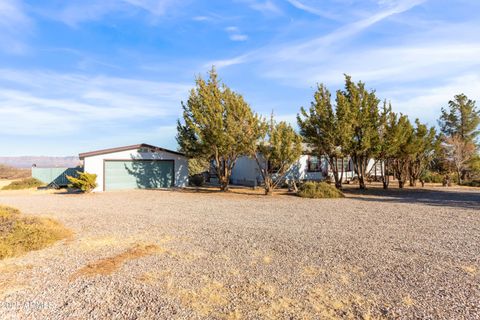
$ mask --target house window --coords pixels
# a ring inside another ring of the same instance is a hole
[[[310,172],[320,172],[322,171],[322,167],[321,158],[320,158],[316,156],[308,156],[307,163],[307,171]]]
[[[344,172],[348,171],[352,171],[350,163],[351,163],[350,158],[346,157],[344,158],[343,159],[343,168],[342,165],[342,158],[338,158],[337,161],[337,165],[338,171],[342,171],[342,167]]]

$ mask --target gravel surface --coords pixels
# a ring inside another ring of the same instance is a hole
[[[285,195],[271,197],[251,195],[155,191],[116,192],[90,195],[67,195],[36,192],[0,192],[0,203],[18,208],[26,214],[45,215],[56,218],[75,232],[74,238],[60,242],[49,248],[18,258],[0,261],[0,319],[260,319],[378,319],[480,319],[480,192],[463,189],[437,189],[417,192],[394,190],[384,194],[379,189],[361,193],[352,189],[345,199],[314,200]]]

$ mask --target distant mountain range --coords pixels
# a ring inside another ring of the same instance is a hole
[[[78,157],[74,156],[60,157],[38,156],[21,156],[17,157],[0,157],[0,164],[2,164],[16,168],[30,168],[34,164],[38,167],[76,167],[81,163]]]

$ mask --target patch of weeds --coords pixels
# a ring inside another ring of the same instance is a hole
[[[402,301],[405,306],[410,307],[414,305],[415,303],[415,302],[410,295],[406,295],[403,299]]]
[[[298,196],[305,198],[343,198],[344,194],[333,186],[327,183],[323,182],[306,182],[299,187]]]
[[[35,178],[26,178],[12,182],[8,185],[3,187],[2,190],[21,190],[26,189],[37,188],[44,185],[44,183],[39,180]]]
[[[30,251],[38,250],[46,247],[60,240],[71,236],[73,233],[58,222],[48,218],[28,217],[22,216],[20,212],[16,209],[0,206],[0,259],[22,255]]]
[[[463,266],[462,269],[467,273],[473,276],[477,274],[477,268],[474,266]]]
[[[227,298],[228,296],[228,291],[223,285],[223,284],[217,281],[212,281],[205,279],[205,282],[203,286],[195,290],[189,289],[183,289],[179,291],[180,299],[183,305],[187,306],[199,314],[203,316],[211,315],[216,309],[226,305],[228,302]]]

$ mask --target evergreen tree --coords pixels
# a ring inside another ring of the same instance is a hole
[[[351,156],[354,166],[354,170],[358,177],[360,189],[365,189],[366,172],[369,161],[377,156],[380,150],[380,139],[378,130],[380,123],[379,101],[374,91],[367,91],[363,82],[354,83],[351,79],[351,77],[346,75],[345,86],[345,91],[338,91],[337,96],[337,109],[342,116],[338,121],[346,123],[345,130],[349,138],[345,150]]]
[[[476,143],[476,140],[480,133],[479,127],[480,123],[480,110],[476,109],[475,101],[471,100],[464,94],[459,94],[454,97],[454,100],[449,101],[448,109],[442,108],[441,115],[439,123],[442,133],[447,137],[453,138],[454,135],[458,135],[459,138],[467,142],[471,142]]]
[[[398,121],[396,125],[396,129],[398,133],[398,140],[396,141],[397,145],[396,151],[392,158],[392,168],[396,179],[398,180],[399,188],[403,188],[408,177],[409,173],[409,168],[410,162],[412,158],[412,144],[414,129],[409,120],[407,116],[403,115],[399,115]]]
[[[402,125],[404,119],[392,110],[391,104],[384,102],[383,109],[380,116],[379,135],[379,150],[377,158],[381,163],[381,172],[383,187],[385,189],[389,188],[390,179],[390,175],[393,169],[393,163],[401,148],[405,144],[407,133]]]
[[[340,121],[338,110],[334,110],[331,100],[331,95],[324,85],[319,85],[314,95],[314,99],[308,111],[302,107],[299,114],[297,116],[297,120],[303,140],[311,147],[314,154],[319,158],[326,156],[335,181],[335,185],[338,189],[342,187],[343,174],[344,170],[343,165],[345,154],[343,150],[348,133],[345,129],[345,124],[342,120],[347,117],[342,117]],[[342,167],[338,166],[339,159],[341,159]]]
[[[468,174],[472,157],[474,157],[478,150],[478,137],[480,133],[479,124],[480,126],[480,110],[476,109],[475,101],[471,100],[464,94],[454,96],[454,100],[449,101],[448,108],[442,108],[442,113],[439,120],[442,136],[442,142],[445,153],[448,157],[447,160],[455,170],[457,174],[459,184],[463,181]]]
[[[252,111],[250,107],[244,100],[242,96],[232,91],[224,84],[219,81],[216,71],[213,67],[209,74],[209,79],[205,80],[200,77],[196,78],[196,87],[191,90],[189,98],[185,105],[182,101],[183,113],[183,123],[179,120],[177,124],[177,140],[181,148],[188,156],[210,160],[218,176],[222,191],[227,191],[232,170],[238,157],[249,154],[250,150],[255,146],[258,134],[257,130],[258,118]]]
[[[423,174],[432,161],[435,154],[436,144],[436,132],[433,127],[429,129],[426,125],[421,123],[418,119],[415,120],[416,126],[410,144],[408,148],[411,153],[411,157],[409,166],[410,186],[416,186],[416,182]]]
[[[300,157],[302,153],[302,139],[288,123],[284,122],[275,123],[273,114],[269,123],[260,123],[259,129],[260,137],[257,147],[253,155],[256,161],[264,182],[265,194],[272,195],[274,190],[279,184],[283,182],[288,171],[292,166]]]

